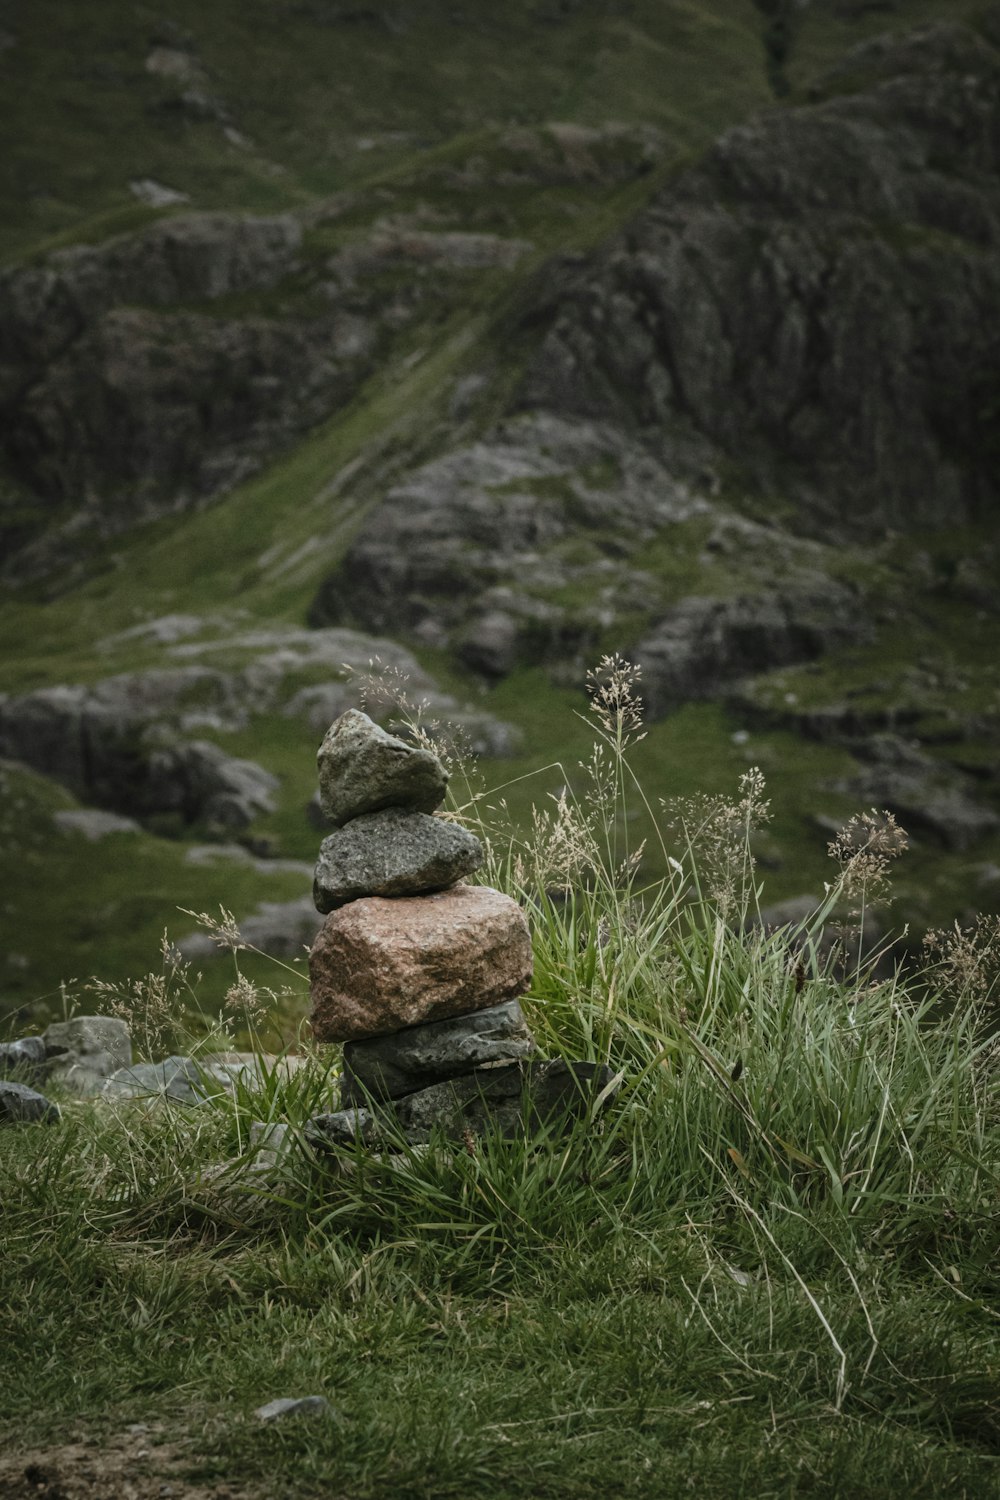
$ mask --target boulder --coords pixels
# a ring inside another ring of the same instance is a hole
[[[0,1081],[0,1126],[14,1124],[39,1122],[44,1123],[56,1123],[60,1118],[60,1110],[43,1095],[24,1085],[10,1080]]]
[[[409,745],[377,726],[365,713],[351,709],[334,722],[328,731],[317,754],[322,809],[336,827],[358,816],[393,806],[429,814],[443,802],[448,780],[447,773],[433,752]]]
[[[129,1030],[125,1022],[115,1017],[98,1015],[77,1017],[49,1025],[44,1034],[47,1079],[80,1094],[88,1095],[100,1092],[104,1081],[118,1070],[131,1064],[132,1052]]]
[[[314,894],[316,908],[325,914],[361,896],[396,896],[415,895],[442,890],[479,867],[482,859],[481,841],[460,826],[428,815],[393,807],[355,818],[322,841],[315,873]]]
[[[579,266],[553,267],[523,321],[526,329],[550,325],[526,372],[519,403],[571,416],[636,422],[668,447],[692,429],[764,488],[794,496],[804,522],[838,529],[949,527],[993,512],[996,502],[995,409],[984,393],[995,388],[996,326],[1000,315],[1000,58],[974,28],[945,22],[887,38],[878,55],[853,52],[823,98],[761,113],[727,131],[695,166],[670,178],[622,232]]]
[[[369,1100],[395,1099],[485,1066],[529,1058],[537,1049],[516,998],[503,1004],[445,1020],[409,1027],[395,1034],[345,1043],[342,1105],[363,1105]]]
[[[653,579],[637,570],[633,557],[663,529],[706,513],[710,506],[632,437],[606,424],[565,421],[542,412],[509,419],[475,443],[458,446],[407,474],[366,517],[340,566],[323,583],[309,614],[313,623],[350,622],[368,629],[409,630],[432,647],[452,646],[466,666],[488,679],[503,677],[516,667],[593,652],[619,620],[633,630],[635,612],[657,588]]]
[[[532,974],[531,938],[525,916],[515,901],[488,887],[459,886],[423,897],[362,898],[328,916],[314,943],[310,958],[313,1035],[321,1042],[350,1041],[492,1007],[516,998],[528,988]]]

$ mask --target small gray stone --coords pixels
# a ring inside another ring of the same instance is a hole
[[[105,1096],[118,1098],[167,1097],[185,1103],[200,1103],[211,1089],[206,1083],[202,1069],[190,1058],[178,1054],[156,1063],[141,1063],[118,1070],[106,1080],[102,1092]]]
[[[355,818],[322,841],[313,886],[316,909],[325,914],[359,897],[418,895],[443,890],[479,867],[483,856],[480,842],[473,834],[455,824],[424,814],[393,807]]]
[[[515,999],[477,1012],[405,1028],[399,1032],[344,1044],[343,1106],[366,1103],[367,1099],[382,1100],[398,1098],[482,1067],[529,1058],[537,1049],[526,1023],[519,1002]]]
[[[90,842],[97,842],[110,835],[119,833],[137,834],[142,831],[140,826],[134,819],[101,809],[91,808],[57,810],[53,815],[53,822],[64,831],[79,833]]]
[[[1,1081],[0,1086],[0,1125],[40,1122],[45,1123],[56,1123],[60,1118],[60,1110],[43,1095],[22,1084],[11,1081]]]
[[[131,1040],[127,1024],[119,1018],[99,1015],[74,1017],[70,1020],[51,1024],[44,1033],[47,1079],[80,1094],[87,1095],[99,1093],[105,1079],[121,1068],[130,1066],[132,1058]]]
[[[332,1415],[334,1410],[328,1401],[321,1396],[315,1395],[299,1398],[277,1398],[255,1410],[254,1415],[262,1422],[270,1422],[293,1416],[313,1416]]]
[[[495,1133],[511,1138],[547,1124],[566,1126],[574,1119],[587,1118],[599,1094],[613,1082],[613,1074],[606,1065],[579,1062],[569,1063],[556,1059],[482,1069],[423,1090],[396,1102],[394,1109],[398,1124],[409,1143],[427,1142],[434,1130],[441,1130],[450,1139],[460,1139],[467,1133]]]
[[[314,1117],[306,1122],[303,1135],[310,1146],[319,1151],[335,1146],[353,1147],[359,1140],[365,1146],[374,1145],[380,1138],[379,1122],[371,1111],[363,1108],[350,1108]]]
[[[46,1056],[45,1042],[42,1037],[33,1036],[18,1039],[10,1043],[0,1044],[0,1078],[14,1073],[32,1076],[43,1073]]]
[[[387,733],[362,712],[351,709],[339,717],[329,728],[317,755],[322,809],[337,828],[357,816],[391,806],[429,813],[443,803],[448,777],[437,756],[428,750],[416,748]]]
[[[275,1166],[286,1161],[293,1155],[297,1136],[292,1126],[285,1122],[266,1121],[253,1121],[250,1126],[249,1147],[254,1156],[254,1160],[261,1166]]]

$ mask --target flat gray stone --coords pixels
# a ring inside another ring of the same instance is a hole
[[[123,1067],[128,1067],[132,1060],[131,1038],[126,1024],[121,1018],[97,1015],[75,1017],[69,1020],[51,1024],[44,1033],[46,1053],[46,1079],[82,1095],[96,1094],[101,1090],[104,1080]]]
[[[482,1067],[526,1059],[537,1050],[517,999],[473,1013],[405,1028],[397,1033],[344,1044],[343,1106],[367,1104],[368,1099],[385,1100],[398,1098]]]
[[[118,1070],[105,1081],[102,1092],[106,1097],[135,1098],[163,1096],[185,1103],[201,1103],[211,1088],[206,1083],[203,1071],[192,1059],[177,1054],[159,1062],[140,1063]]]
[[[44,1072],[46,1057],[45,1043],[42,1037],[33,1036],[18,1039],[10,1043],[0,1044],[0,1078],[16,1073],[25,1076],[36,1076]]]
[[[277,1398],[255,1410],[254,1415],[262,1422],[271,1422],[295,1416],[321,1416],[334,1414],[334,1409],[326,1399],[318,1395],[296,1398]]]
[[[599,1094],[612,1082],[613,1074],[606,1065],[555,1060],[521,1062],[482,1070],[432,1086],[395,1102],[394,1113],[400,1129],[409,1143],[421,1143],[429,1140],[433,1132],[440,1131],[449,1139],[461,1139],[467,1134],[490,1133],[512,1138],[547,1125],[565,1129],[575,1120],[588,1117]]]
[[[317,756],[321,805],[325,814],[337,828],[355,817],[389,807],[400,807],[429,814],[444,801],[448,776],[438,757],[428,750],[414,747],[380,729],[365,713],[352,709],[340,716],[329,728]]]
[[[420,895],[443,890],[478,868],[482,860],[482,844],[473,834],[453,823],[421,813],[393,807],[354,818],[322,841],[315,872],[313,892],[316,909],[326,914],[359,897]]]
[[[119,833],[137,834],[142,831],[140,826],[134,819],[102,809],[81,808],[55,811],[53,821],[61,830],[78,833],[91,842],[97,842],[108,836]]]
[[[56,1123],[60,1118],[60,1109],[43,1095],[24,1085],[10,1080],[0,1081],[0,1126],[25,1123]]]

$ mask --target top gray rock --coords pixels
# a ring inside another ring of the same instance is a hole
[[[324,813],[337,828],[363,814],[395,806],[429,814],[443,802],[449,776],[436,755],[427,750],[416,748],[387,733],[362,712],[352,709],[343,714],[329,728],[317,755],[321,802]]]

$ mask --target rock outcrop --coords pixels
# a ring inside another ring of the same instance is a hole
[[[981,37],[959,24],[940,23],[856,49],[826,83],[831,97],[759,116],[726,132],[700,163],[663,189],[608,249],[579,269],[553,272],[546,304],[532,310],[532,325],[551,323],[521,387],[522,406],[640,426],[659,452],[668,454],[686,430],[695,432],[770,488],[779,475],[782,490],[800,499],[799,524],[866,530],[873,526],[939,526],[986,514],[996,499],[996,419],[1000,357],[1000,55]]]
[[[0,535],[16,555],[19,580],[66,558],[65,522],[79,543],[80,532],[114,533],[154,515],[183,509],[225,490],[258,468],[262,460],[324,416],[351,393],[370,356],[372,340],[367,322],[336,306],[311,319],[249,311],[224,313],[227,298],[261,296],[296,272],[303,230],[291,215],[269,218],[209,213],[176,216],[99,246],[81,245],[51,253],[42,263],[0,272],[0,460],[40,503],[33,526],[0,520]]]
[[[0,695],[0,758],[18,761],[61,782],[81,798],[111,812],[142,820],[169,818],[181,826],[200,824],[219,832],[240,830],[273,808],[278,780],[253,761],[234,756],[201,734],[242,729],[257,715],[275,711],[313,726],[319,714],[327,725],[329,708],[342,714],[372,688],[365,681],[374,661],[463,733],[472,747],[508,754],[517,742],[514,731],[489,715],[462,709],[452,697],[440,691],[410,653],[388,641],[343,630],[280,630],[213,636],[209,620],[163,621],[140,627],[132,637],[137,646],[153,642],[160,629],[166,665],[104,677],[88,687],[61,685],[18,696]],[[219,652],[245,657],[245,666],[223,670],[212,664]],[[314,687],[302,687],[301,676],[312,671],[324,678]],[[79,813],[62,816],[65,827],[80,823]],[[185,639],[205,629],[208,641]],[[117,637],[107,643],[109,650],[124,642]]]

